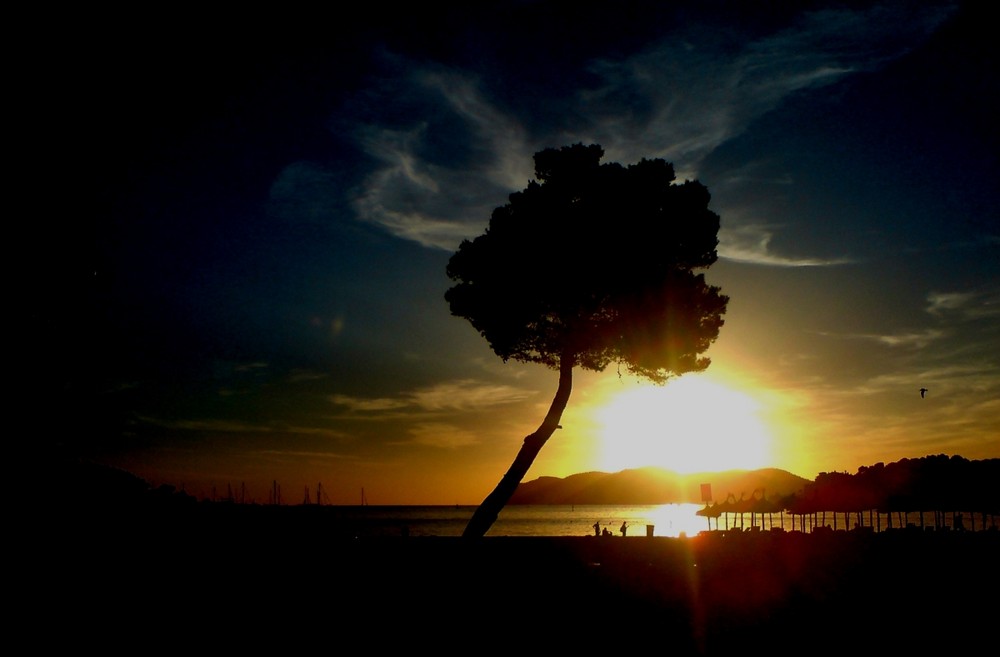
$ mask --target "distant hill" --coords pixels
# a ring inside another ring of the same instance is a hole
[[[511,499],[509,504],[640,504],[703,503],[701,485],[710,484],[712,501],[722,502],[731,494],[738,499],[742,496],[749,498],[755,490],[762,489],[768,498],[798,494],[811,481],[783,470],[771,468],[748,471],[742,470],[688,474],[680,474],[661,468],[647,467],[614,473],[592,472],[571,475],[564,478],[544,477],[521,483]]]

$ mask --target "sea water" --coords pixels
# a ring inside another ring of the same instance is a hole
[[[745,531],[778,529],[810,532],[822,527],[842,530],[863,527],[879,531],[903,526],[896,514],[890,519],[884,514],[829,513],[805,517],[783,513],[765,514],[731,514],[715,519],[697,515],[704,505],[687,503],[655,505],[506,505],[486,536],[584,536],[607,532],[614,536],[626,535],[668,537],[693,536],[708,530],[740,530]],[[473,505],[439,506],[365,506],[330,506],[336,521],[349,533],[359,536],[460,536],[477,508]],[[970,527],[970,515],[965,515],[965,529],[981,530],[979,521]],[[916,514],[910,514],[907,519],[910,524],[922,526]],[[948,513],[945,526],[950,529],[954,518]],[[932,522],[931,514],[925,514],[924,521]]]
[[[693,535],[707,528],[707,519],[697,516],[696,511],[703,507],[696,504],[666,504],[662,505],[569,505],[544,506],[528,505],[506,506],[487,535],[492,536],[577,536],[609,533],[616,536],[624,535],[629,536],[644,535],[676,537],[682,535]]]
[[[585,536],[594,534],[606,531],[621,537],[623,524],[627,536],[647,535],[668,536],[692,535],[708,528],[706,518],[697,516],[695,512],[702,507],[696,504],[667,504],[659,505],[506,505],[486,536]],[[358,535],[377,536],[404,535],[413,536],[461,536],[477,506],[453,506],[354,506],[336,507],[338,521]]]

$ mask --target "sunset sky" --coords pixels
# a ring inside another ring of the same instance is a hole
[[[32,162],[32,243],[41,247],[29,266],[46,288],[29,301],[25,340],[14,348],[28,365],[29,434],[47,449],[84,455],[202,497],[242,486],[263,501],[276,481],[286,502],[298,503],[320,483],[329,504],[358,503],[362,487],[371,504],[477,504],[507,470],[524,436],[538,427],[556,390],[557,373],[539,366],[502,362],[468,323],[448,312],[446,263],[462,239],[482,234],[492,210],[532,180],[534,152],[580,142],[603,145],[608,163],[661,157],[708,187],[721,222],[719,260],[705,275],[731,298],[709,371],[653,387],[615,371],[580,373],[561,425],[526,477],[656,465],[683,472],[774,466],[803,476],[940,453],[975,459],[1000,457],[1000,153],[996,39],[975,3],[831,2],[776,3],[680,2],[557,3],[523,2],[368,4],[355,15],[167,16],[154,26],[87,15],[41,37],[48,46],[25,101],[47,127]]]

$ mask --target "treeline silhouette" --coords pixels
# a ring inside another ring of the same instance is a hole
[[[821,513],[826,511],[858,514],[873,513],[885,514],[890,524],[894,515],[902,527],[909,524],[910,516],[916,514],[920,526],[925,526],[925,514],[931,514],[927,524],[941,529],[949,524],[955,528],[964,528],[962,518],[967,512],[971,523],[980,518],[982,528],[995,527],[995,518],[1000,512],[1000,491],[996,484],[1000,479],[1000,459],[975,460],[942,454],[860,467],[856,474],[838,473],[822,473],[800,493],[783,499],[782,506],[790,513],[802,515]],[[950,524],[945,520],[950,513]]]
[[[750,527],[755,527],[759,515],[763,526],[765,518],[787,513],[797,517],[804,532],[809,525],[812,529],[837,528],[839,513],[845,526],[878,529],[885,529],[913,527],[941,529],[997,529],[997,517],[1000,513],[1000,493],[995,484],[1000,478],[1000,459],[974,460],[943,454],[860,467],[855,475],[844,472],[822,473],[796,493],[768,498],[759,489],[748,497],[743,492],[738,499],[731,492],[724,502],[706,504],[697,514],[708,518],[737,517],[740,528],[744,527],[744,516],[750,514]]]
[[[67,518],[96,519],[109,516],[122,517],[167,513],[178,515],[201,507],[197,498],[169,484],[154,486],[141,477],[122,469],[81,459],[61,458],[50,464],[51,473],[57,485],[45,488],[41,496],[43,506],[50,513]]]

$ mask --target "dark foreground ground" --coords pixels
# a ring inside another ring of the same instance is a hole
[[[437,654],[645,651],[660,654],[862,654],[941,651],[953,655],[1000,651],[1000,532],[946,532],[708,533],[681,539],[654,537],[462,538],[409,537],[354,539],[326,534],[320,527],[228,525],[224,522],[147,522],[78,518],[35,534],[15,579],[26,583],[14,623],[32,627],[32,651],[97,649],[110,654],[160,652],[184,653],[379,654],[402,651]]]

